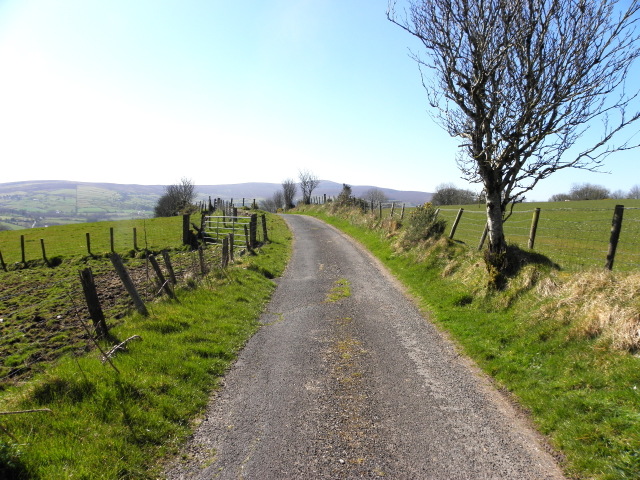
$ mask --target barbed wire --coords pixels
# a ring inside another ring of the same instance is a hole
[[[572,208],[541,209],[540,216],[534,241],[534,250],[547,256],[563,268],[571,270],[605,265],[609,248],[613,210],[601,208],[578,209]],[[623,222],[614,265],[617,270],[630,270],[640,268],[640,208],[630,207],[624,209]],[[483,210],[464,210],[454,236],[454,240],[473,246],[478,245],[486,224],[486,214]],[[515,211],[504,224],[506,240],[523,248],[528,247],[534,210]],[[440,208],[440,215],[451,225],[460,209]]]
[[[0,297],[0,361],[0,383],[27,375],[40,364],[71,350],[86,351],[90,347],[88,338],[82,327],[80,319],[89,316],[78,275],[73,281],[70,277],[76,273],[66,269],[67,276],[63,279],[47,282],[39,282],[37,286]],[[133,303],[113,269],[105,266],[109,261],[103,258],[101,263],[95,264],[94,280],[106,315],[119,309],[127,310],[133,308]],[[127,268],[135,286],[147,301],[154,300],[162,292],[150,268],[148,259],[131,259]],[[170,252],[170,258],[178,284],[202,277],[199,251]],[[210,247],[203,249],[202,254],[208,270],[220,268],[220,248]],[[36,277],[41,269],[29,269],[18,272],[25,276],[24,282],[35,281],[30,279],[29,275]],[[160,261],[161,269],[168,275],[165,263]],[[49,331],[44,334],[38,329],[40,325]],[[66,337],[60,336],[66,332],[75,332]],[[51,340],[59,336],[56,342]]]

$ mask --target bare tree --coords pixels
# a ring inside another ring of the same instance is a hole
[[[297,190],[297,186],[296,182],[292,179],[287,179],[282,182],[282,188],[284,207],[286,209],[290,209],[295,207],[294,200]]]
[[[475,203],[478,201],[478,195],[470,190],[461,189],[450,183],[442,184],[438,186],[431,200],[434,205],[465,205]]]
[[[388,198],[386,194],[381,189],[377,188],[371,188],[363,194],[362,198],[368,202],[373,202],[374,205],[387,202]]]
[[[610,198],[610,193],[608,189],[603,186],[585,183],[583,184],[577,184],[573,185],[570,191],[570,196],[571,200],[598,200]]]
[[[620,191],[616,192],[614,196],[606,187],[587,183],[572,185],[569,193],[556,194],[551,197],[549,201],[571,201],[594,200],[598,200],[610,198],[624,198],[625,194]]]
[[[270,212],[275,213],[280,209],[284,208],[284,196],[282,191],[278,190],[272,194],[272,196],[260,202],[261,208],[266,211]]]
[[[154,213],[156,217],[163,217],[176,215],[180,213],[189,213],[195,210],[193,204],[196,196],[195,185],[192,180],[186,178],[182,178],[180,183],[171,185],[165,187],[165,192],[160,198],[155,206]]]
[[[640,45],[636,29],[640,0],[408,0],[408,9],[403,15],[398,13],[395,0],[390,0],[387,18],[419,39],[426,50],[426,57],[412,55],[420,67],[434,119],[452,136],[462,139],[458,164],[466,180],[483,184],[485,194],[489,235],[488,266],[502,273],[506,267],[506,244],[503,227],[508,205],[519,201],[540,181],[566,167],[596,171],[609,153],[638,146],[626,143],[612,144],[612,140],[640,116],[637,111],[629,112],[631,103],[637,99],[638,91],[627,92],[626,78],[631,66],[640,54]],[[577,140],[589,129],[599,128],[594,120],[602,120],[602,129],[578,145]],[[431,70],[427,76],[422,68]]]
[[[640,185],[634,185],[630,190],[627,196],[627,198],[632,199],[640,199]]]
[[[628,198],[628,192],[626,192],[620,189],[610,192],[609,197],[611,199],[624,199]]]
[[[307,170],[299,170],[299,176],[300,186],[303,198],[302,200],[304,204],[310,204],[311,200],[312,192],[316,189],[320,182],[318,178],[312,173]]]

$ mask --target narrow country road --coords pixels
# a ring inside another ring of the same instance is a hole
[[[304,216],[286,215],[295,240],[291,262],[261,320],[263,327],[250,341],[225,379],[224,386],[211,402],[206,416],[184,453],[187,458],[167,472],[167,479],[345,479],[349,478],[428,479],[561,479],[563,475],[536,435],[516,411],[490,385],[425,319],[393,280],[371,256],[337,230],[316,219]]]

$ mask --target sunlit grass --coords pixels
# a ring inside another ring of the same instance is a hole
[[[198,288],[178,290],[178,300],[150,304],[151,316],[134,315],[110,331],[113,338],[103,348],[136,335],[141,338],[129,342],[125,351],[118,352],[112,361],[119,374],[108,364],[101,364],[97,350],[82,357],[64,357],[53,367],[24,386],[17,386],[0,393],[0,411],[50,408],[51,413],[44,412],[0,417],[0,424],[7,433],[0,431],[0,478],[57,479],[77,478],[98,479],[134,478],[139,479],[157,478],[160,472],[160,462],[178,451],[206,404],[211,393],[239,350],[258,327],[257,319],[276,284],[270,279],[282,275],[290,250],[291,236],[281,218],[269,216],[271,242],[260,248],[256,255],[243,256],[224,274],[212,274],[204,279]]]
[[[594,297],[600,287],[601,307],[605,300],[615,302],[615,297],[626,297],[620,302],[635,312],[629,321],[639,331],[640,306],[634,293],[637,287],[624,283],[635,276],[623,273],[608,275],[590,290],[583,284],[583,296],[569,283],[572,278],[594,284],[591,273],[557,273],[547,265],[529,265],[513,278],[504,292],[491,292],[486,289],[486,271],[481,256],[463,245],[444,241],[398,253],[395,245],[398,232],[390,235],[388,230],[367,228],[366,222],[357,223],[342,216],[329,216],[323,208],[313,208],[304,212],[324,219],[357,239],[379,258],[412,292],[421,306],[439,327],[447,331],[472,359],[501,386],[513,394],[530,414],[535,425],[545,435],[564,460],[562,465],[571,478],[607,480],[640,478],[640,358],[633,348],[615,346],[615,341],[602,333],[590,334],[583,323],[585,314],[579,305]],[[567,308],[558,308],[564,300]],[[565,292],[558,285],[567,285]]]

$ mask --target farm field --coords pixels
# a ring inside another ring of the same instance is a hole
[[[195,253],[186,251],[182,245],[182,216],[175,217],[115,222],[101,222],[0,232],[0,249],[8,271],[0,271],[0,384],[8,379],[20,377],[68,351],[87,348],[88,336],[79,319],[89,317],[79,278],[79,271],[88,267],[92,269],[101,304],[106,317],[118,320],[131,309],[131,301],[106,254],[110,251],[110,228],[114,230],[114,250],[124,258],[130,275],[144,298],[153,299],[159,292],[153,280],[153,272],[146,258],[146,252],[170,251],[177,277],[185,277],[200,266]],[[209,248],[204,251],[208,262],[216,262],[219,255],[219,249]],[[53,267],[48,267],[42,258],[40,238],[45,240],[47,258]],[[20,235],[25,237],[26,265],[21,262]],[[91,235],[92,256],[87,254],[86,233]],[[133,227],[137,229],[137,250],[133,242]]]
[[[91,254],[102,255],[111,251],[110,229],[113,228],[114,238],[114,250],[119,253],[129,252],[135,247],[133,229],[136,228],[137,248],[142,249],[157,250],[180,245],[182,240],[182,216],[162,218],[96,222],[7,231],[0,232],[0,251],[6,264],[11,265],[21,262],[21,237],[24,237],[26,261],[42,260],[41,240],[44,240],[47,258],[78,256],[88,256],[86,235],[90,234]]]
[[[636,270],[640,268],[640,200],[599,200],[589,201],[527,203],[517,204],[512,215],[505,223],[505,231],[508,242],[516,244],[522,248],[527,248],[533,213],[536,208],[540,208],[540,216],[533,250],[546,256],[559,265],[562,269],[571,271],[594,267],[604,267],[607,257],[614,207],[621,203],[625,208],[621,233],[614,264],[614,270],[621,271]],[[447,220],[447,234],[460,208],[465,209],[455,233],[454,240],[467,244],[471,248],[478,247],[486,221],[484,205],[470,205],[440,206],[440,215]]]
[[[153,209],[163,187],[140,187],[130,192],[123,186],[57,181],[55,182],[24,182],[0,185],[0,227],[10,229],[31,228],[35,226],[47,226],[106,220],[116,220],[134,218],[147,218],[153,216]]]
[[[207,246],[203,263],[198,252],[185,250],[177,242],[167,245],[177,278],[176,299],[158,298],[160,291],[157,283],[150,279],[147,258],[125,258],[128,270],[139,292],[144,297],[149,315],[133,311],[119,280],[115,278],[107,257],[71,256],[54,268],[31,265],[27,268],[0,272],[0,285],[30,286],[29,294],[47,290],[49,297],[37,297],[34,305],[11,306],[10,310],[18,315],[2,316],[0,323],[0,411],[14,413],[0,417],[0,478],[93,479],[131,478],[142,479],[161,478],[162,463],[177,453],[206,404],[211,393],[244,343],[257,327],[257,318],[276,285],[272,278],[279,276],[285,267],[292,239],[282,219],[268,215],[270,243],[260,243],[252,256],[237,252],[233,262],[222,269],[219,247]],[[64,297],[83,297],[77,279],[78,270],[85,266],[92,268],[109,330],[107,338],[100,340],[101,353],[91,340],[92,334],[84,330],[80,318],[87,320],[87,312],[75,301],[63,304]],[[165,225],[159,221],[146,226],[151,237]],[[104,352],[126,342],[125,347],[115,349],[109,362],[102,362]],[[0,302],[12,296],[15,292],[0,292]],[[208,268],[205,275],[200,268],[203,264]],[[113,299],[125,301],[112,306]]]

